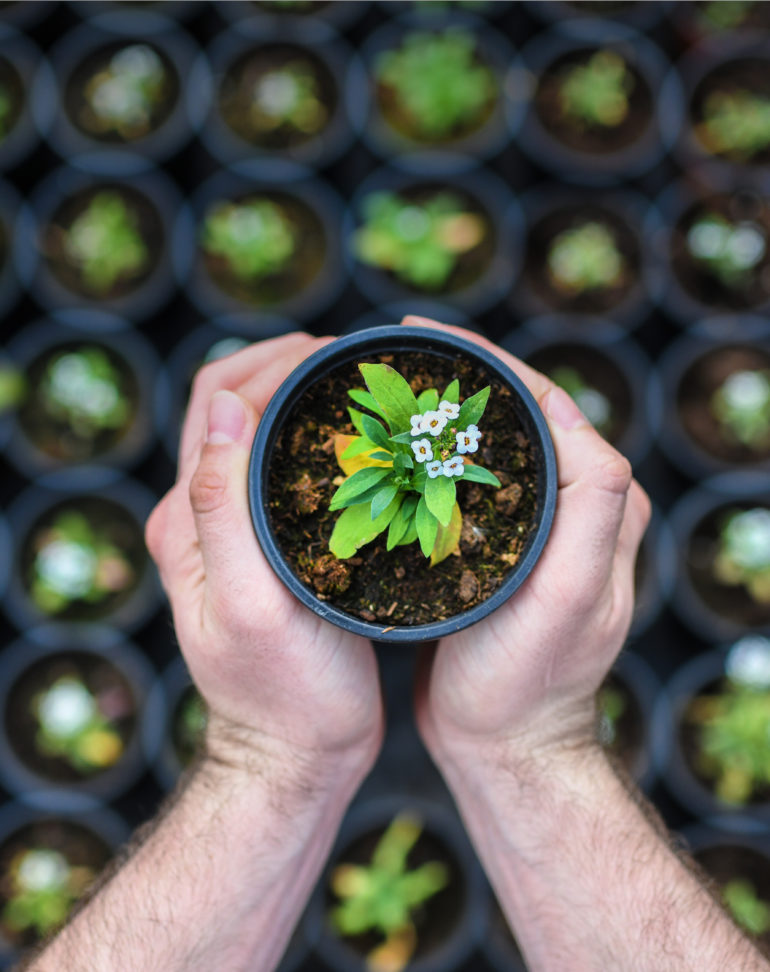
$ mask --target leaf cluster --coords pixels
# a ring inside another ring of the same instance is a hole
[[[595,52],[586,63],[579,64],[565,71],[559,92],[562,113],[564,117],[581,125],[603,128],[614,128],[625,120],[629,111],[629,96],[635,84],[633,75],[620,55],[608,48]]]
[[[262,196],[238,202],[221,201],[213,206],[205,218],[202,230],[202,245],[205,253],[223,258],[234,276],[240,280],[249,281],[263,278],[281,272],[294,256],[298,243],[294,226],[283,208],[272,200]]]

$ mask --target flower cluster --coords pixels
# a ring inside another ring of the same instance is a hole
[[[448,477],[458,477],[463,475],[464,465],[461,455],[476,452],[482,434],[475,424],[470,424],[466,429],[458,430],[456,422],[460,412],[460,405],[442,399],[437,409],[411,415],[411,436],[427,433],[434,438],[434,442],[427,438],[418,439],[411,443],[415,461],[424,464],[428,478],[434,479],[442,475]]]

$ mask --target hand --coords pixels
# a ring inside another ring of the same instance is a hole
[[[210,709],[206,751],[215,761],[241,766],[253,774],[266,757],[280,760],[288,778],[296,766],[315,779],[353,765],[361,776],[372,764],[382,737],[382,708],[375,656],[369,642],[344,632],[315,616],[290,594],[267,563],[255,536],[248,507],[247,474],[251,445],[261,413],[283,379],[310,354],[331,340],[296,333],[255,345],[203,368],[196,377],[181,440],[177,482],[154,510],[147,524],[146,539],[171,603],[178,640],[192,677]]]
[[[633,611],[633,574],[637,550],[650,516],[649,498],[633,478],[630,463],[597,434],[568,395],[542,375],[474,333],[407,316],[403,323],[436,327],[456,333],[494,353],[522,378],[540,405],[548,421],[557,454],[559,488],[555,518],[549,540],[533,572],[513,597],[483,622],[443,640],[422,662],[416,697],[418,724],[426,744],[436,758],[478,753],[479,744],[502,742],[522,754],[594,743],[595,694],[623,644]]]

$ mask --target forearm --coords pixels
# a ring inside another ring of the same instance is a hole
[[[519,757],[503,744],[486,751],[480,760],[439,758],[447,781],[454,793],[479,854],[530,968],[535,972],[568,969],[583,972],[622,969],[631,972],[721,972],[770,968],[680,857],[670,847],[664,835],[617,776],[597,746],[562,754],[559,758]]]
[[[348,803],[366,770],[356,763],[346,768],[342,758],[325,780],[316,765],[292,766],[268,754],[262,767],[256,765],[248,775],[214,760],[203,760],[168,813],[120,869],[32,964],[32,972],[54,972],[65,968],[71,972],[144,972],[148,969],[237,972],[256,969],[269,970],[277,965],[327,856]]]

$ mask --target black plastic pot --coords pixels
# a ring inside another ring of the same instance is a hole
[[[545,545],[555,509],[557,488],[555,457],[546,421],[528,390],[514,373],[493,354],[459,337],[420,327],[382,327],[364,331],[341,338],[312,355],[289,376],[273,397],[261,419],[253,447],[249,475],[249,494],[253,521],[259,542],[272,568],[295,597],[321,617],[351,632],[383,642],[414,643],[433,640],[458,631],[481,620],[506,601],[522,584],[533,568]],[[534,446],[537,466],[537,511],[534,525],[526,546],[515,566],[506,574],[500,586],[487,600],[446,620],[411,626],[389,626],[387,622],[373,623],[343,612],[327,601],[322,601],[298,579],[287,563],[272,525],[268,502],[271,456],[284,421],[307,387],[341,366],[380,354],[411,351],[433,354],[450,359],[463,357],[485,369],[513,392],[515,414]]]
[[[351,277],[362,294],[373,304],[393,304],[413,299],[429,299],[451,305],[468,314],[481,312],[500,301],[511,287],[518,272],[521,255],[522,218],[518,204],[505,184],[492,172],[482,168],[445,177],[403,173],[384,166],[375,172],[357,188],[343,222],[344,251]],[[478,211],[489,225],[488,237],[476,247],[485,252],[476,259],[477,266],[467,272],[465,281],[452,281],[456,271],[451,274],[445,287],[432,291],[421,290],[402,281],[389,271],[368,265],[357,259],[353,251],[353,234],[362,222],[364,201],[374,193],[387,192],[419,200],[435,191],[445,191],[456,196],[474,212]]]
[[[363,127],[367,109],[366,77],[361,62],[348,45],[329,28],[311,19],[277,27],[269,32],[260,32],[258,38],[244,34],[236,27],[219,35],[199,58],[189,81],[202,101],[203,120],[200,126],[199,136],[209,152],[222,163],[244,176],[259,179],[272,179],[278,183],[295,178],[305,178],[334,161],[348,149]],[[286,146],[260,144],[242,137],[226,122],[221,111],[220,96],[230,73],[249,60],[258,61],[261,51],[268,64],[275,57],[304,59],[312,64],[322,92],[329,100],[330,115],[323,127],[315,134]]]
[[[715,691],[728,673],[735,681],[743,672],[746,679],[767,675],[770,640],[750,633],[729,647],[703,652],[682,665],[667,682],[655,710],[653,724],[653,758],[656,770],[663,779],[667,788],[680,804],[697,818],[715,822],[725,829],[747,833],[767,827],[770,822],[770,800],[756,800],[737,806],[720,799],[709,786],[707,781],[696,773],[691,760],[691,737],[683,733],[683,722],[688,705],[698,695]],[[755,660],[758,654],[761,661],[751,661],[752,652]]]
[[[194,0],[154,0],[135,4],[131,3],[127,4],[118,0],[72,0],[70,6],[84,19],[89,20],[98,14],[105,28],[118,33],[139,36],[151,35],[168,30],[176,21],[183,21],[195,15],[200,5]]]
[[[367,69],[371,108],[363,137],[372,152],[399,168],[428,175],[471,169],[481,161],[499,153],[510,140],[515,138],[524,111],[506,111],[505,75],[512,65],[518,64],[517,54],[506,38],[479,18],[444,11],[441,17],[429,19],[416,12],[387,23],[368,36],[362,50]],[[434,140],[414,138],[399,130],[390,123],[378,97],[376,71],[377,60],[386,51],[397,50],[408,36],[417,33],[439,33],[460,28],[473,36],[479,56],[494,74],[497,91],[493,107],[484,121],[467,134]]]
[[[141,653],[115,630],[91,626],[72,632],[51,627],[34,629],[0,654],[3,677],[0,683],[0,774],[4,787],[22,801],[46,810],[92,810],[100,800],[114,800],[130,788],[146,770],[146,754],[142,744],[145,739],[160,739],[163,715],[156,706],[152,725],[148,724],[149,711],[146,702],[153,679],[153,669]],[[107,768],[84,775],[77,774],[59,757],[44,757],[36,751],[33,737],[37,727],[30,709],[35,689],[30,679],[36,671],[39,679],[53,678],[56,671],[70,670],[70,663],[85,671],[113,670],[110,692],[125,692],[132,705],[129,730],[122,730],[124,749],[118,760]]]
[[[652,517],[641,543],[637,557],[635,575],[635,602],[630,634],[635,639],[656,621],[669,598],[675,582],[676,572],[676,551],[673,536],[663,515],[657,506],[653,504]]]
[[[19,297],[20,288],[15,266],[16,254],[17,224],[22,207],[22,203],[16,191],[7,183],[0,181],[0,315],[5,315],[13,306]]]
[[[711,415],[711,400],[721,383],[732,373],[748,367],[770,369],[770,325],[762,318],[746,317],[728,321],[732,325],[730,339],[713,337],[713,332],[723,330],[719,322],[706,322],[703,329],[694,328],[691,334],[684,336],[667,348],[659,363],[665,398],[665,410],[668,420],[660,429],[660,445],[669,460],[687,476],[698,479],[739,468],[770,472],[770,444],[766,450],[753,450],[737,441],[731,442],[722,436],[717,419]]]
[[[668,0],[634,0],[630,2],[599,0],[593,2],[558,0],[525,0],[524,6],[532,16],[548,23],[560,23],[568,19],[578,17],[588,18],[601,16],[611,18],[637,30],[647,31],[665,17],[669,17],[672,7],[678,6]]]
[[[499,904],[495,898],[490,895],[487,917],[487,921],[482,940],[483,954],[495,972],[527,972],[527,968],[516,941]],[[471,966],[475,971],[476,965]]]
[[[535,161],[567,181],[603,185],[644,174],[660,161],[678,132],[682,117],[682,98],[673,73],[669,73],[665,97],[661,90],[662,80],[669,63],[657,45],[627,27],[607,21],[574,19],[562,22],[551,30],[532,39],[522,50],[523,70],[512,69],[508,82],[515,111],[523,101],[527,107],[519,141],[521,148]],[[608,48],[617,52],[638,75],[639,98],[643,98],[648,119],[640,131],[638,125],[629,135],[629,142],[604,151],[588,151],[567,144],[547,128],[538,113],[537,96],[542,77],[553,65],[578,53]]]
[[[26,376],[27,392],[24,401],[17,407],[8,457],[22,473],[32,478],[60,469],[82,464],[98,462],[110,467],[126,468],[139,463],[151,448],[153,432],[153,402],[162,392],[156,388],[157,382],[166,382],[160,371],[160,362],[152,346],[137,332],[105,334],[98,337],[90,332],[72,328],[54,319],[26,327],[9,346],[10,358]],[[100,349],[111,365],[120,374],[123,393],[130,404],[130,413],[123,425],[116,429],[94,433],[93,442],[78,434],[68,421],[51,417],[47,412],[40,391],[40,383],[47,371],[47,364],[63,355],[83,348]],[[46,421],[51,428],[44,440],[34,433]]]
[[[426,300],[412,300],[401,303],[380,305],[355,319],[342,328],[341,335],[350,334],[375,327],[398,324],[407,315],[415,315],[472,330],[481,333],[481,327],[454,307]]]
[[[359,0],[314,0],[301,10],[282,10],[279,4],[247,2],[247,0],[231,0],[216,5],[217,13],[233,25],[239,33],[256,38],[277,29],[293,30],[303,24],[311,23],[320,36],[348,28],[366,13],[367,4]]]
[[[309,942],[328,967],[336,972],[364,972],[367,967],[364,955],[329,928],[327,910],[335,901],[329,889],[329,877],[335,864],[356,860],[359,853],[370,853],[376,838],[399,812],[409,812],[424,823],[423,835],[432,845],[428,858],[441,853],[450,869],[450,884],[433,900],[448,925],[444,940],[433,940],[423,951],[419,950],[405,968],[410,972],[435,972],[460,965],[479,941],[483,919],[484,898],[480,871],[468,839],[455,815],[439,804],[410,795],[390,796],[354,806],[343,823],[330,863],[319,883],[308,907],[305,925]],[[351,851],[355,852],[353,858],[346,855]]]
[[[50,65],[33,42],[4,23],[0,27],[0,76],[5,87],[13,92],[17,105],[11,126],[0,141],[0,170],[8,169],[18,164],[37,147],[40,138],[45,136],[53,118],[56,86]],[[14,5],[21,8],[44,5],[27,2]],[[3,21],[7,16],[4,11]]]
[[[161,787],[166,791],[172,790],[183,771],[189,766],[193,756],[189,739],[181,739],[177,723],[180,709],[192,693],[197,693],[183,658],[179,656],[170,663],[152,687],[147,704],[148,711],[152,712],[152,732],[144,732],[145,753],[148,763],[152,764],[153,772]]]
[[[165,28],[151,34],[149,39],[141,32],[128,37],[109,28],[114,18],[108,16],[95,18],[65,35],[51,51],[52,66],[56,76],[58,96],[55,118],[48,135],[51,146],[65,159],[86,170],[109,175],[130,175],[172,155],[192,137],[192,127],[200,118],[200,82],[195,83],[190,73],[198,48],[188,35],[171,21],[166,21]],[[109,64],[110,57],[126,47],[139,45],[149,48],[161,61],[168,77],[169,97],[161,115],[148,133],[140,137],[124,139],[113,132],[107,132],[101,137],[86,130],[76,117],[83,107],[82,90],[91,78]]]

